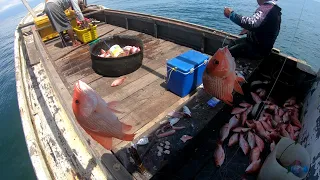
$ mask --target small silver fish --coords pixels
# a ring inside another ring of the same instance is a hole
[[[191,117],[191,112],[187,106],[183,106],[183,114],[184,112],[186,116],[187,115],[189,117]]]
[[[145,145],[149,143],[148,137],[144,137],[140,139],[139,139],[137,143],[137,145]]]
[[[169,121],[170,125],[172,126],[176,124],[180,119],[181,118],[170,118]]]

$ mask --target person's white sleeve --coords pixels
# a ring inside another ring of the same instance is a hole
[[[76,14],[78,19],[81,21],[85,20],[84,19],[84,17],[78,4],[78,0],[70,0],[73,8]]]

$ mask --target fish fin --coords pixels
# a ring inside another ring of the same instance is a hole
[[[247,83],[247,82],[243,77],[239,76],[237,76],[236,79],[237,82],[243,82]]]
[[[135,134],[124,134],[123,138],[122,139],[122,140],[127,141],[132,141],[134,138]]]
[[[108,150],[111,150],[112,148],[112,137],[108,137],[99,135],[96,133],[94,133],[90,131],[86,130],[86,131],[91,137],[105,148]]]
[[[233,104],[228,101],[224,100],[223,101],[223,102],[231,106],[233,106]]]
[[[125,132],[129,131],[133,128],[131,127],[133,126],[122,123],[122,131]]]
[[[233,95],[231,94],[227,94],[224,98],[224,100],[228,102],[228,104],[231,104],[233,101]]]
[[[116,107],[117,105],[118,107],[119,101],[111,101],[107,103],[108,109],[109,109],[114,112],[117,113],[125,113],[123,112],[115,109]]]
[[[237,80],[236,82],[235,80],[234,85],[234,90],[240,94],[244,95],[244,94],[240,85]]]

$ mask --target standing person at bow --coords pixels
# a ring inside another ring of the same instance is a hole
[[[45,11],[55,31],[59,32],[60,36],[62,37],[63,43],[67,42],[64,36],[63,35],[63,31],[67,31],[73,46],[77,46],[81,44],[80,42],[75,39],[73,30],[69,20],[68,19],[64,11],[69,8],[73,8],[77,16],[78,20],[82,22],[84,26],[84,27],[88,27],[88,23],[85,20],[81,10],[85,7],[82,0],[46,0]]]

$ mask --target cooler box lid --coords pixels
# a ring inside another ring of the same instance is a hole
[[[167,65],[172,68],[178,68],[176,69],[184,73],[189,73],[192,68],[197,68],[198,66],[203,64],[204,62],[205,61],[209,59],[209,56],[201,53],[197,51],[193,50],[190,50],[178,56],[167,61]]]

